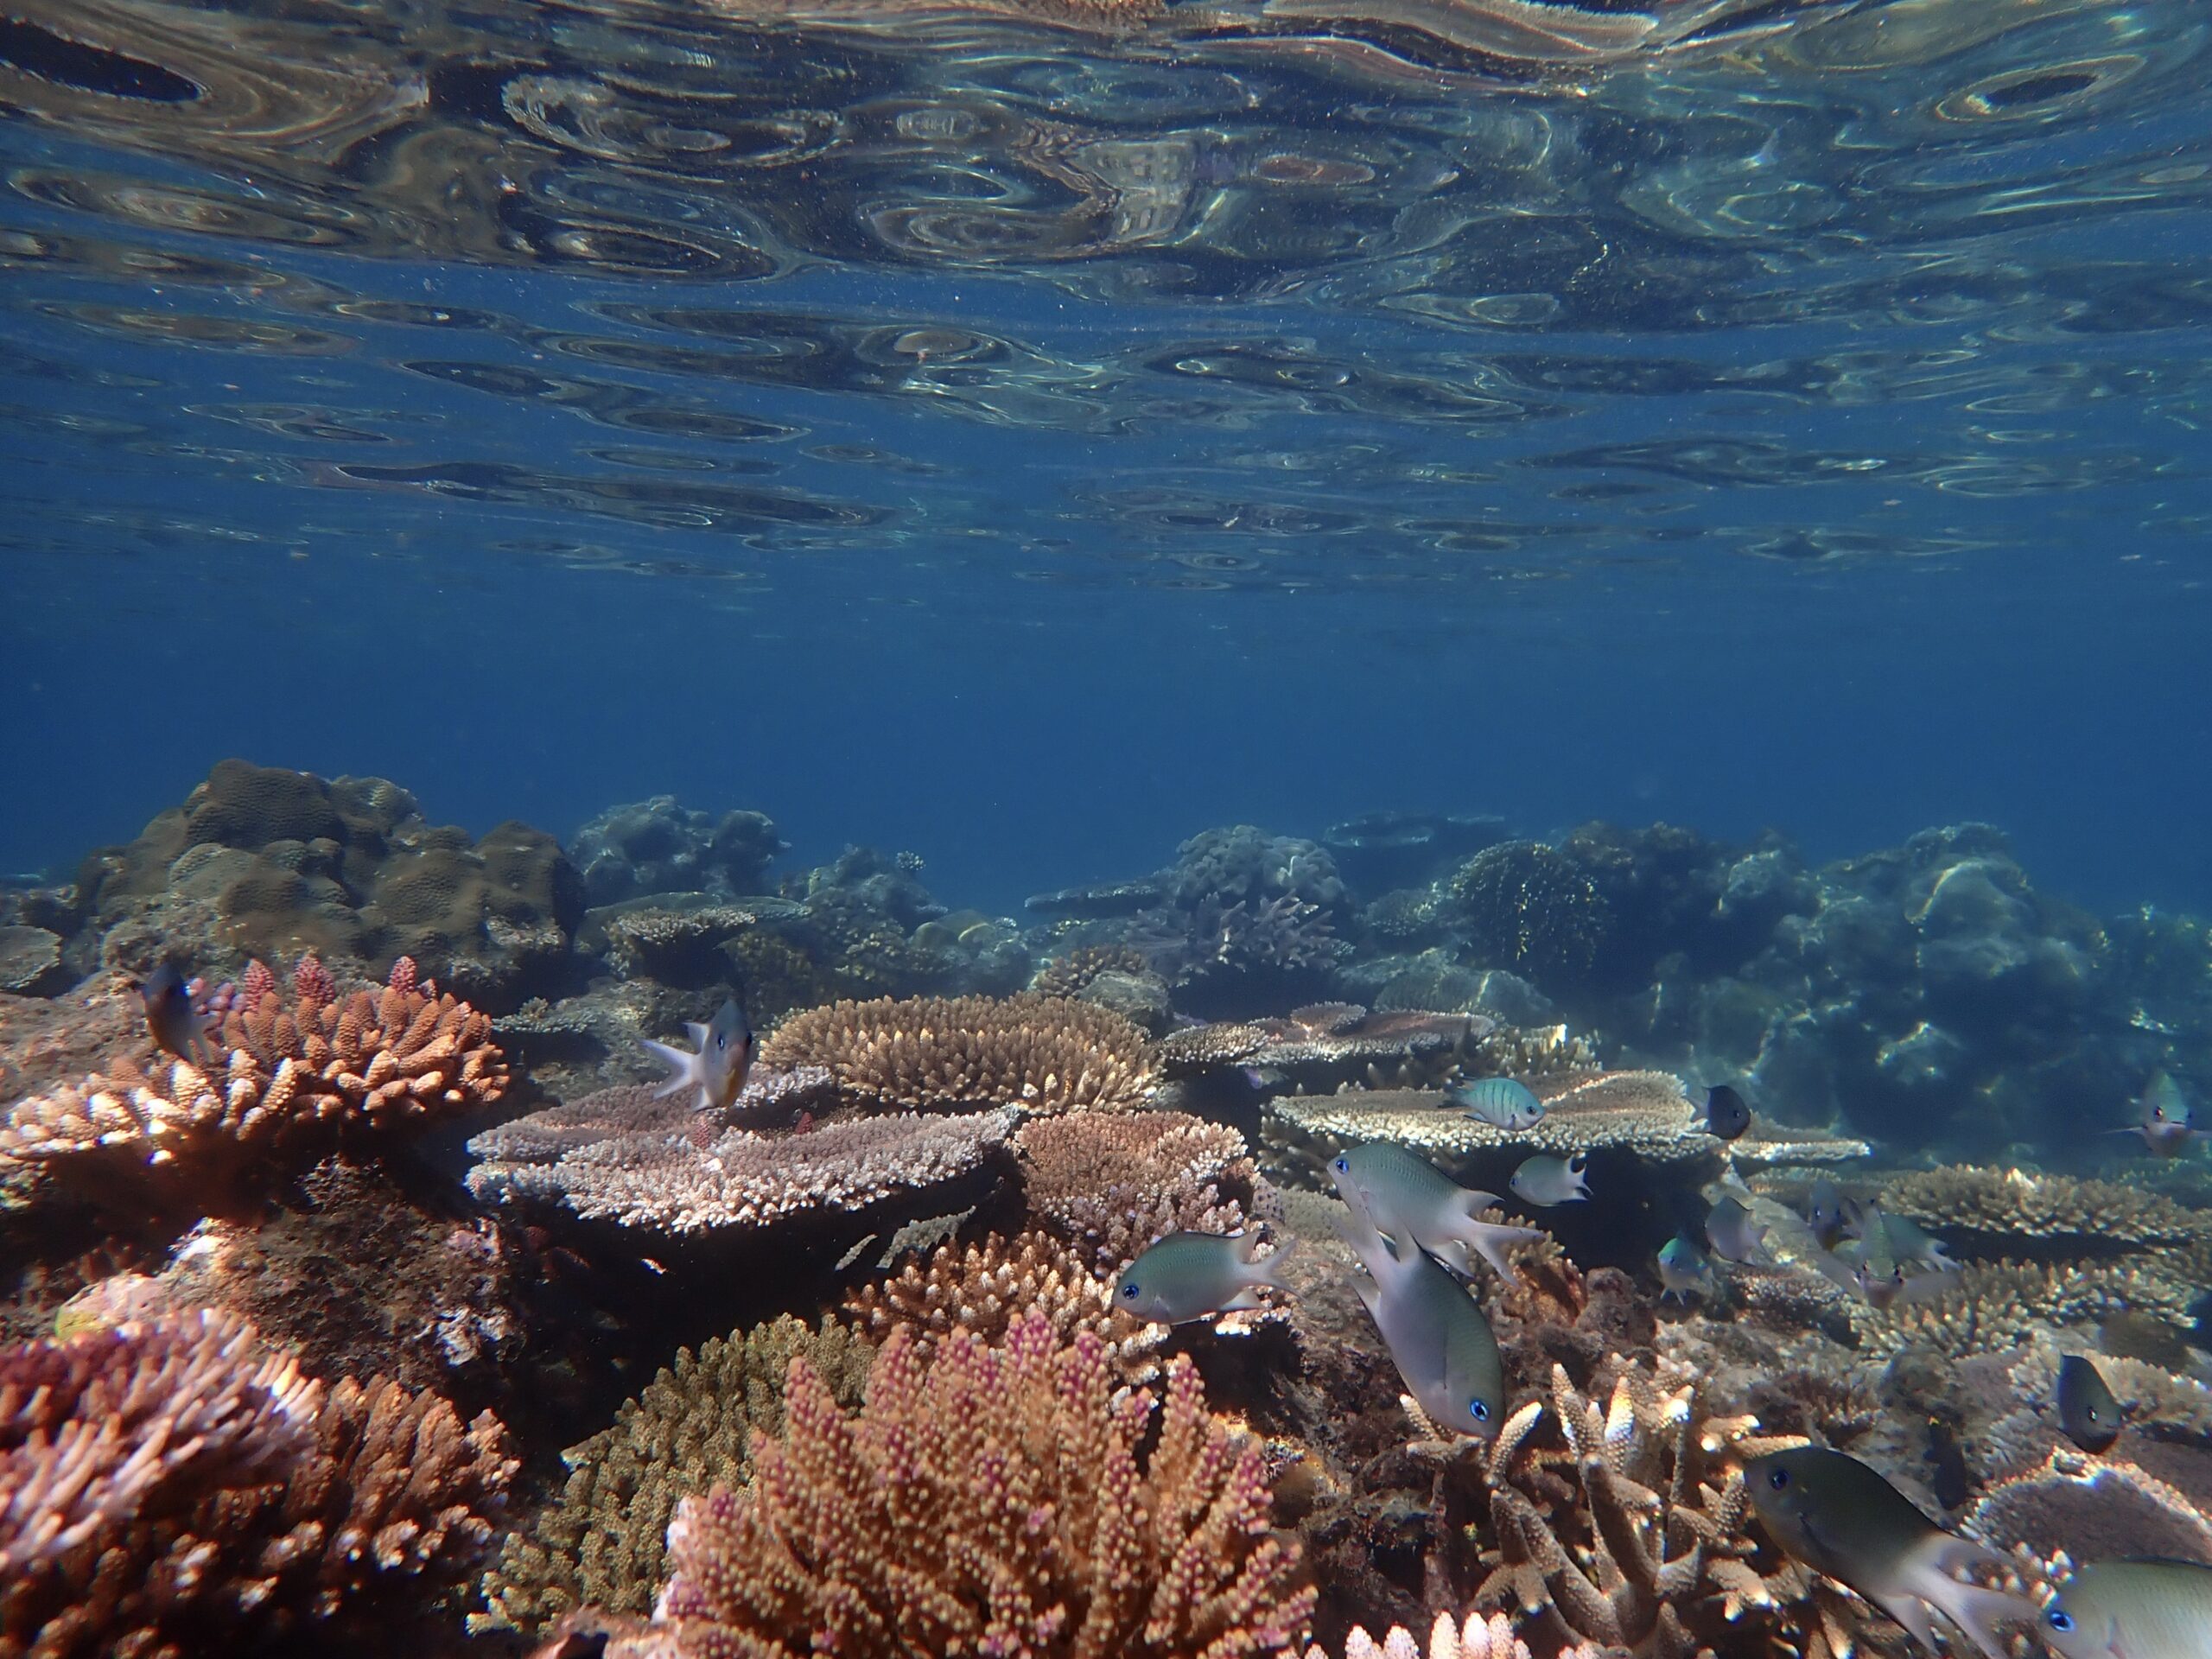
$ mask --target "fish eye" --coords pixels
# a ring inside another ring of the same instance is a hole
[[[1349,1161],[1348,1157],[1340,1155],[1333,1160],[1332,1166],[1338,1173],[1349,1173]]]
[[[1124,1283],[1122,1293],[1124,1300],[1134,1301],[1140,1294],[1140,1287],[1135,1281]]]
[[[1478,1421],[1488,1421],[1490,1415],[1490,1410],[1485,1402],[1478,1398],[1471,1400],[1469,1408],[1473,1418]]]
[[[1787,1469],[1777,1468],[1770,1471],[1768,1481],[1771,1489],[1777,1491],[1784,1490],[1788,1485],[1790,1479]]]
[[[2047,1621],[2051,1629],[2063,1634],[2071,1632],[2075,1627],[2075,1622],[2070,1616],[2061,1608],[2054,1607],[2049,1612]]]

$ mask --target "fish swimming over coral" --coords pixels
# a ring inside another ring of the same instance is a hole
[[[1932,1613],[1941,1613],[1991,1659],[2001,1659],[1997,1626],[2006,1622],[2037,1623],[2041,1616],[2036,1605],[2018,1596],[1972,1584],[1953,1574],[1969,1566],[2001,1569],[2003,1561],[1986,1548],[1939,1529],[1879,1472],[1855,1458],[1824,1448],[1807,1446],[1767,1453],[1745,1465],[1745,1485],[1766,1530],[1789,1554],[1880,1607],[1932,1652],[1937,1648]]]
[[[1774,1259],[1767,1247],[1765,1230],[1758,1224],[1743,1204],[1732,1196],[1724,1196],[1712,1206],[1706,1221],[1706,1236],[1713,1253],[1727,1261],[1749,1265],[1771,1265]]]
[[[1503,1421],[1505,1399],[1502,1358],[1489,1322],[1463,1282],[1402,1232],[1386,1236],[1376,1230],[1362,1202],[1348,1199],[1354,1224],[1344,1230],[1369,1274],[1353,1279],[1354,1286],[1380,1332],[1411,1397],[1440,1430],[1488,1440],[1495,1436]]]
[[[1808,1199],[1805,1219],[1808,1231],[1821,1249],[1833,1252],[1845,1236],[1848,1216],[1847,1201],[1833,1179],[1822,1175],[1813,1179]]]
[[[1264,1306],[1257,1291],[1263,1287],[1287,1289],[1279,1272],[1295,1246],[1287,1243],[1262,1262],[1255,1257],[1262,1237],[1255,1230],[1232,1236],[1179,1230],[1158,1241],[1138,1255],[1119,1275],[1114,1294],[1115,1305],[1150,1322],[1170,1325],[1187,1323],[1223,1313]]]
[[[1685,1235],[1678,1235],[1657,1251],[1658,1273],[1662,1285],[1661,1301],[1675,1295],[1687,1303],[1693,1290],[1704,1294],[1717,1294],[1719,1288],[1718,1278],[1706,1253]]]
[[[671,1069],[671,1076],[655,1090],[655,1098],[666,1097],[695,1087],[698,1092],[695,1108],[702,1113],[728,1112],[744,1088],[754,1052],[754,1038],[741,1007],[734,997],[726,1001],[709,1024],[687,1022],[687,1029],[697,1048],[695,1053],[646,1039],[642,1046]]]
[[[2163,1070],[2153,1074],[2140,1099],[2141,1121],[2111,1133],[2139,1135],[2152,1154],[2166,1159],[2180,1155],[2195,1140],[2205,1137],[2208,1132],[2194,1128],[2192,1109],[2177,1083]]]
[[[2189,1561],[2138,1559],[2094,1562],[2079,1568],[2044,1615],[2040,1627],[2045,1641],[2063,1659],[2212,1659],[2212,1567]]]
[[[2083,1355],[2063,1356],[2056,1378],[2056,1403],[2062,1427],[2070,1440],[2083,1451],[2100,1455],[2109,1449],[2119,1436],[2123,1422],[2123,1409],[2094,1363]]]
[[[1525,1202],[1542,1208],[1589,1198],[1585,1170],[1586,1154],[1576,1154],[1571,1159],[1541,1154],[1527,1159],[1516,1168],[1510,1181],[1512,1191]]]
[[[1418,1156],[1392,1143],[1380,1142],[1346,1148],[1330,1162],[1330,1174],[1338,1192],[1350,1204],[1356,1187],[1362,1209],[1379,1231],[1409,1234],[1418,1245],[1468,1278],[1474,1277],[1472,1256],[1479,1255],[1509,1283],[1517,1282],[1517,1274],[1506,1253],[1507,1246],[1546,1236],[1540,1229],[1484,1223],[1477,1217],[1498,1202],[1492,1193],[1465,1188]]]
[[[1497,1077],[1456,1085],[1446,1093],[1451,1103],[1465,1109],[1466,1116],[1501,1130],[1517,1132],[1533,1127],[1545,1114],[1545,1106],[1526,1085],[1510,1077]]]
[[[1698,1112],[1698,1123],[1708,1133],[1724,1141],[1732,1141],[1740,1138],[1750,1128],[1752,1114],[1740,1094],[1732,1086],[1722,1084],[1708,1087],[1704,1105]]]
[[[163,961],[139,987],[149,1033],[159,1048],[208,1072],[219,1064],[183,976],[173,964]]]

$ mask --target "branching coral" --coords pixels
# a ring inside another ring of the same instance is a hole
[[[760,1230],[810,1212],[854,1211],[992,1170],[1019,1116],[1012,1109],[953,1115],[861,1117],[785,1132],[715,1131],[680,1099],[658,1100],[650,1084],[606,1090],[489,1131],[469,1142],[482,1160],[467,1175],[477,1196],[561,1203],[575,1215],[674,1233]]]
[[[1141,1103],[1153,1085],[1150,1047],[1141,1030],[1115,1013],[1084,1003],[1024,994],[1007,1000],[979,997],[844,1001],[792,1016],[763,1046],[761,1060],[771,1066],[822,1065],[832,1071],[846,1100],[867,1111],[961,1112],[995,1105],[1015,1105],[1033,1112],[1126,1109]]]
[[[488,1413],[465,1425],[438,1395],[412,1393],[386,1379],[324,1385],[303,1380],[292,1360],[267,1351],[251,1326],[226,1315],[201,1312],[91,1329],[66,1340],[0,1350],[0,1653],[172,1659],[307,1618],[324,1618],[392,1580],[446,1575],[467,1564],[491,1535],[514,1469],[501,1425]]]
[[[1357,1004],[1325,1002],[1295,1010],[1287,1017],[1213,1024],[1172,1033],[1157,1046],[1160,1069],[1170,1078],[1198,1077],[1230,1067],[1250,1066],[1277,1074],[1289,1089],[1300,1092],[1330,1090],[1356,1082],[1374,1087],[1440,1082],[1491,1033],[1494,1023],[1483,1016],[1419,1010],[1370,1012]]]
[[[1146,957],[1140,952],[1126,945],[1096,944],[1078,946],[1045,963],[1035,973],[1030,989],[1046,997],[1071,998],[1079,995],[1095,979],[1106,973],[1142,974],[1149,969]]]
[[[16,1103],[0,1124],[0,1163],[37,1164],[74,1174],[89,1166],[145,1173],[177,1190],[227,1182],[257,1160],[309,1160],[338,1144],[355,1144],[438,1116],[470,1111],[499,1100],[507,1087],[506,1068],[486,1017],[463,1002],[392,983],[381,991],[326,995],[327,976],[302,976],[290,1000],[272,990],[226,1014],[215,1046],[226,1053],[219,1068],[161,1056],[143,1068],[131,1057],[119,1057],[111,1072]],[[395,979],[411,978],[414,965],[404,958]]]
[[[2212,1521],[2183,1492],[2145,1470],[2123,1459],[2091,1458],[2069,1446],[2053,1448],[2043,1465],[1994,1484],[1975,1503],[1968,1517],[1974,1529],[2004,1547],[2022,1547],[2047,1560],[2062,1549],[2080,1560],[2147,1554],[2212,1563]]]
[[[910,1262],[893,1278],[861,1287],[847,1303],[847,1310],[877,1342],[900,1331],[925,1354],[957,1331],[995,1343],[1020,1320],[1041,1318],[1062,1344],[1086,1335],[1100,1341],[1108,1363],[1123,1378],[1142,1381],[1154,1376],[1165,1327],[1139,1325],[1114,1308],[1109,1280],[1089,1269],[1083,1252],[1041,1232],[1027,1231],[1008,1239],[994,1233],[979,1244],[944,1243],[925,1262]]]
[[[1885,1210],[1935,1228],[1977,1253],[2069,1259],[2191,1244],[2212,1237],[2212,1216],[2189,1210],[2138,1185],[1985,1167],[1959,1166],[1906,1173],[1890,1183],[1881,1197]]]
[[[1860,1347],[1873,1354],[1893,1354],[1908,1348],[1924,1348],[1958,1360],[1976,1354],[2007,1352],[2024,1345],[2051,1327],[2093,1324],[2115,1313],[2130,1313],[2183,1325],[2196,1293],[2125,1262],[2095,1262],[2067,1266],[2001,1262],[1969,1263],[1957,1274],[1923,1276],[1930,1287],[1924,1296],[1902,1299],[1880,1310],[1855,1301],[1849,1306]]]
[[[849,1407],[861,1399],[874,1351],[846,1326],[827,1319],[816,1328],[785,1316],[679,1353],[639,1395],[620,1408],[613,1426],[562,1454],[570,1472],[562,1494],[525,1531],[509,1535],[498,1563],[483,1579],[488,1612],[470,1618],[474,1629],[510,1627],[536,1632],[584,1605],[640,1617],[649,1611],[664,1574],[664,1535],[679,1499],[720,1484],[735,1488],[750,1476],[750,1432],[778,1433],[782,1426],[784,1387],[790,1360],[801,1354],[835,1401]]]
[[[1402,1626],[1392,1626],[1379,1642],[1357,1625],[1349,1632],[1343,1648],[1343,1659],[1531,1659],[1529,1646],[1515,1635],[1510,1623],[1503,1615],[1469,1613],[1463,1621],[1455,1621],[1449,1613],[1439,1613],[1424,1645]],[[1304,1659],[1331,1659],[1325,1650],[1318,1644],[1307,1647]]]
[[[1029,1207],[1044,1224],[1078,1243],[1094,1266],[1110,1274],[1167,1232],[1187,1230],[1228,1234],[1243,1227],[1257,1173],[1242,1136],[1233,1128],[1181,1113],[1156,1111],[1107,1116],[1097,1115],[1038,1119],[1024,1126],[1016,1137]]]
[[[836,1652],[849,1659],[920,1653],[1026,1652],[1040,1656],[1243,1656],[1288,1649],[1312,1608],[1294,1548],[1271,1536],[1262,1453],[1209,1416],[1195,1369],[1180,1358],[1169,1366],[1163,1403],[1145,1390],[1122,1394],[1095,1337],[1058,1345],[1041,1316],[1019,1321],[999,1349],[957,1332],[926,1362],[911,1339],[895,1335],[878,1357],[861,1413],[849,1418],[804,1359],[791,1364],[783,1439],[755,1436],[753,1485],[685,1500],[669,1533],[671,1577],[655,1616],[667,1650],[689,1656]]]

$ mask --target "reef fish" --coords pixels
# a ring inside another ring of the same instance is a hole
[[[1527,1204],[1546,1207],[1589,1198],[1584,1168],[1586,1154],[1576,1154],[1570,1160],[1541,1154],[1523,1160],[1510,1179],[1511,1190]]]
[[[1818,1245],[1825,1251],[1833,1251],[1844,1235],[1847,1217],[1846,1201],[1834,1181],[1826,1176],[1816,1177],[1811,1186],[1805,1217],[1808,1228]]]
[[[1706,1223],[1706,1236],[1713,1252],[1726,1261],[1750,1265],[1771,1265],[1773,1258],[1765,1245],[1765,1230],[1755,1222],[1747,1209],[1735,1198],[1726,1195],[1712,1206]]]
[[[744,1087],[754,1050],[754,1038],[742,1009],[734,998],[726,1001],[709,1024],[687,1022],[687,1028],[698,1049],[696,1053],[645,1039],[642,1046],[671,1069],[671,1076],[655,1090],[655,1098],[664,1098],[696,1087],[697,1093],[696,1109],[702,1113],[728,1112]]]
[[[2044,1612],[2041,1628],[2047,1643],[2064,1659],[2212,1659],[2212,1567],[2179,1560],[2138,1559],[2092,1562],[2078,1570]]]
[[[1711,1264],[1704,1251],[1685,1235],[1678,1235],[1657,1251],[1659,1274],[1663,1287],[1661,1299],[1663,1302],[1669,1295],[1678,1296],[1687,1303],[1690,1291],[1717,1292],[1718,1282]]]
[[[1772,1452],[1750,1460],[1744,1468],[1746,1486],[1767,1532],[1789,1553],[1880,1607],[1932,1652],[1936,1645],[1931,1608],[1959,1628],[1991,1659],[2001,1659],[1995,1627],[2005,1621],[2038,1622],[2037,1605],[2019,1596],[1982,1587],[1953,1575],[1968,1567],[2002,1567],[2002,1560],[1983,1547],[1941,1529],[1873,1468],[1844,1453],[1808,1446]]]
[[[2109,1448],[2120,1433],[2123,1414],[2121,1407],[2092,1360],[2079,1355],[2068,1355],[2062,1358],[2056,1382],[2056,1401],[2061,1425],[2067,1435],[2083,1451],[2101,1454]]]
[[[150,1036],[162,1050],[208,1072],[219,1064],[184,978],[175,966],[164,961],[149,975],[139,988]]]
[[[2153,1075],[2140,1097],[2141,1121],[2113,1133],[2140,1135],[2150,1152],[2163,1158],[2178,1156],[2195,1139],[2203,1137],[2207,1132],[2194,1128],[2192,1109],[2179,1087],[2166,1071],[2161,1071]]]
[[[1466,1109],[1465,1116],[1501,1130],[1518,1131],[1529,1128],[1542,1119],[1546,1108],[1527,1086],[1510,1077],[1498,1077],[1457,1085],[1447,1092],[1450,1101]]]
[[[1479,1255],[1510,1284],[1518,1277],[1505,1252],[1508,1245],[1544,1237],[1540,1229],[1484,1223],[1476,1217],[1498,1202],[1490,1192],[1464,1188],[1417,1155],[1386,1141],[1347,1148],[1331,1161],[1330,1174],[1340,1195],[1363,1210],[1378,1231],[1409,1234],[1420,1247],[1469,1278],[1474,1277],[1472,1256]]]
[[[1376,1230],[1360,1199],[1347,1198],[1356,1224],[1346,1232],[1370,1276],[1354,1278],[1354,1286],[1370,1313],[1413,1399],[1440,1430],[1488,1440],[1496,1435],[1503,1420],[1504,1399],[1502,1359],[1491,1326],[1464,1283],[1402,1231],[1386,1237]]]
[[[1279,1271],[1292,1252],[1288,1244],[1276,1250],[1263,1262],[1254,1259],[1261,1237],[1256,1231],[1225,1236],[1180,1230],[1161,1239],[1140,1254],[1121,1274],[1115,1290],[1116,1305],[1148,1321],[1170,1325],[1182,1324],[1222,1313],[1263,1306],[1257,1290],[1265,1285],[1284,1289]]]
[[[1738,1092],[1728,1084],[1709,1086],[1704,1106],[1699,1115],[1700,1125],[1708,1133],[1722,1140],[1732,1141],[1745,1133],[1751,1122],[1751,1111]]]

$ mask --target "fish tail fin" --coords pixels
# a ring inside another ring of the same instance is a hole
[[[1506,1252],[1511,1245],[1544,1237],[1542,1230],[1529,1227],[1491,1224],[1470,1217],[1456,1221],[1449,1234],[1453,1240],[1489,1263],[1508,1285],[1519,1284],[1519,1276]]]
[[[1255,1286],[1263,1284],[1284,1290],[1290,1288],[1281,1276],[1281,1267],[1297,1252],[1298,1240],[1287,1238],[1264,1262],[1256,1263],[1257,1273],[1254,1281]]]
[[[1953,1568],[1997,1564],[1993,1553],[1967,1539],[1938,1534],[1936,1547],[1910,1569],[1909,1592],[1934,1607],[1966,1635],[1988,1659],[2004,1659],[2005,1650],[1995,1628],[2005,1622],[2036,1623],[2041,1616],[2037,1605],[2019,1595],[1977,1585],[1953,1575]]]
[[[671,1068],[671,1074],[654,1092],[654,1098],[664,1098],[698,1084],[697,1066],[698,1056],[652,1039],[640,1039],[642,1047],[652,1056]]]

